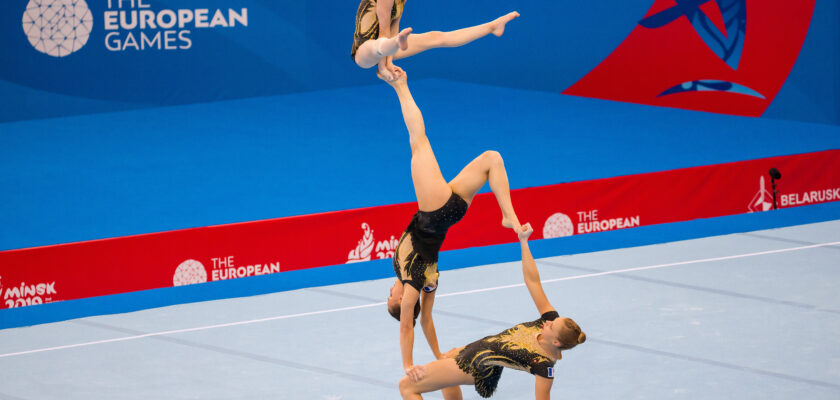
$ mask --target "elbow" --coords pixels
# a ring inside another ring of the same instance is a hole
[[[409,332],[413,331],[413,321],[409,319],[409,320],[402,319],[400,322],[400,332],[402,333]]]

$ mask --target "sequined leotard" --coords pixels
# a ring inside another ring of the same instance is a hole
[[[483,338],[464,347],[455,358],[460,369],[474,377],[476,390],[481,396],[486,398],[491,396],[495,390],[502,373],[503,367],[507,367],[525,371],[544,378],[553,379],[555,361],[542,348],[537,341],[537,337],[546,321],[551,321],[559,317],[557,311],[551,311],[544,314],[538,320],[519,324],[496,335]]]
[[[447,202],[440,208],[432,212],[417,211],[400,239],[393,258],[393,266],[397,277],[402,283],[410,285],[419,291],[431,292],[437,289],[438,273],[437,267],[438,255],[448,229],[464,216],[468,207],[466,201],[453,192]]]
[[[351,49],[351,56],[355,61],[355,55],[358,49],[365,41],[379,38],[379,24],[376,14],[376,0],[362,0],[357,11],[353,45]],[[390,24],[394,23],[401,17],[405,4],[405,0],[395,0],[391,12],[391,17]]]

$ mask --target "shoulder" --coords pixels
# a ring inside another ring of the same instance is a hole
[[[559,314],[554,310],[553,310],[546,312],[541,315],[540,320],[545,321],[552,321],[558,318],[559,318]]]

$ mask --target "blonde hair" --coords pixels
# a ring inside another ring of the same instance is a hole
[[[586,342],[586,336],[577,323],[570,318],[564,318],[564,328],[556,339],[561,342],[561,349],[566,350],[573,348],[577,345]]]

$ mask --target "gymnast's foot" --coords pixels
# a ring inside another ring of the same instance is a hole
[[[504,32],[506,23],[507,23],[521,15],[515,11],[507,14],[503,16],[498,18],[490,23],[491,31],[495,36],[502,36]]]
[[[406,50],[408,46],[407,40],[412,31],[411,27],[404,29],[397,35],[397,39],[399,47],[402,50]]]
[[[522,227],[519,223],[518,219],[515,217],[511,219],[504,217],[502,220],[502,225],[503,227],[513,229],[515,233],[520,234],[518,233],[522,232]]]

